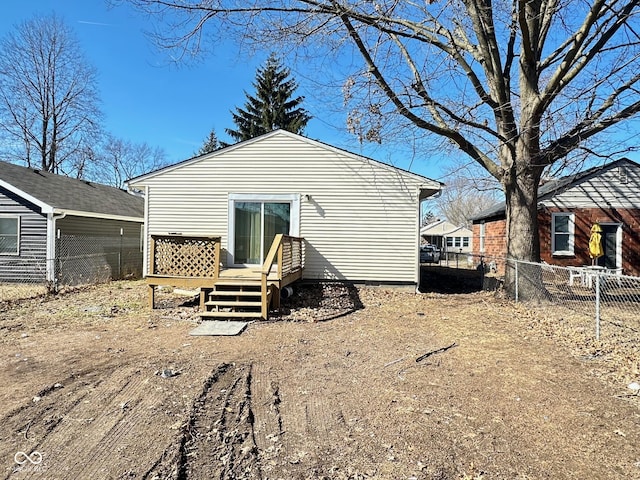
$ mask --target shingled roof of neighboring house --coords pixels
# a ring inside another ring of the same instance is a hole
[[[551,180],[545,183],[538,188],[538,201],[541,202],[571,187],[580,181],[590,176],[617,166],[623,163],[637,164],[631,160],[623,158],[606,164],[596,166],[575,174]],[[503,201],[493,205],[473,216],[470,220],[475,221],[491,219],[497,217],[504,217],[506,210],[506,203]]]
[[[0,187],[3,187],[17,195],[35,203],[41,207],[49,207],[54,213],[74,212],[104,216],[126,217],[144,219],[144,199],[118,188],[55,174],[0,161]]]

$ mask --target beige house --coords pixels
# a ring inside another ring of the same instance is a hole
[[[220,283],[222,277],[244,278],[260,272],[277,295],[286,284],[285,276],[292,263],[296,272],[295,279],[411,284],[419,283],[419,214],[421,201],[438,192],[442,186],[439,182],[282,130],[277,131],[129,180],[129,187],[145,190],[145,270],[153,283],[161,276],[208,278],[206,282],[190,279],[188,283],[209,289]],[[170,275],[158,271],[155,237],[163,237],[162,242],[180,242],[186,238],[211,239],[220,253],[212,271],[191,273],[174,263]]]
[[[459,226],[452,223],[445,219],[438,219],[424,226],[420,230],[420,235],[425,242],[431,244],[436,245],[442,252],[465,253],[471,253],[473,249],[472,241],[473,237],[473,231],[463,226]]]

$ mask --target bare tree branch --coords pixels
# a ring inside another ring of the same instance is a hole
[[[640,35],[640,0],[449,0],[439,1],[355,0],[247,0],[241,4],[233,0],[118,0],[136,5],[145,12],[165,15],[167,28],[180,47],[192,47],[192,38],[199,38],[208,24],[216,28],[207,32],[220,38],[233,34],[259,47],[277,42],[287,46],[314,46],[315,51],[331,52],[336,63],[355,54],[363,62],[348,73],[347,106],[355,113],[348,118],[354,131],[375,132],[361,137],[380,142],[386,141],[382,133],[410,129],[418,136],[444,140],[499,181],[504,191],[509,234],[508,256],[521,259],[535,259],[540,255],[537,234],[537,187],[545,169],[594,147],[604,131],[638,117],[640,110]]]
[[[80,175],[84,168],[84,160],[82,153],[85,143],[95,141],[100,128],[101,113],[98,108],[95,71],[84,59],[81,51],[71,31],[60,19],[54,15],[47,17],[35,17],[19,26],[2,40],[0,55],[0,128],[5,134],[5,154],[15,161],[53,172]]]

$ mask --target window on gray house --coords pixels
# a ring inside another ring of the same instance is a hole
[[[20,224],[19,217],[15,216],[7,216],[3,217],[0,217],[0,255],[17,255],[18,253]]]

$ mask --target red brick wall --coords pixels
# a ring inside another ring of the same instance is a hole
[[[548,208],[540,211],[538,216],[540,232],[541,259],[550,264],[565,266],[576,266],[592,264],[588,252],[588,247],[591,226],[595,223],[622,223],[622,263],[623,273],[629,275],[640,275],[640,210],[622,209],[603,209],[599,208],[583,209],[566,209]],[[551,247],[551,214],[556,212],[574,213],[575,226],[574,237],[574,256],[552,256]]]
[[[578,266],[591,264],[591,260],[588,254],[588,245],[591,227],[595,222],[604,223],[621,223],[623,228],[622,237],[622,266],[624,274],[640,276],[640,209],[603,209],[599,208],[585,209],[556,209],[546,208],[539,211],[538,216],[540,237],[541,259],[547,263],[562,266]],[[480,224],[473,224],[473,238],[474,254],[484,255],[486,262],[492,261],[493,257],[506,258],[506,221],[502,219],[485,223],[485,247],[484,252],[480,252]],[[570,256],[551,256],[551,217],[553,212],[574,213],[575,224],[574,255]],[[500,273],[504,272],[504,268],[499,268]]]
[[[485,223],[485,231],[484,250],[480,252],[480,224],[475,224],[472,226],[473,236],[473,255],[483,256],[486,263],[495,262],[497,267],[497,273],[504,274],[504,260],[506,257],[506,220],[502,219]]]

